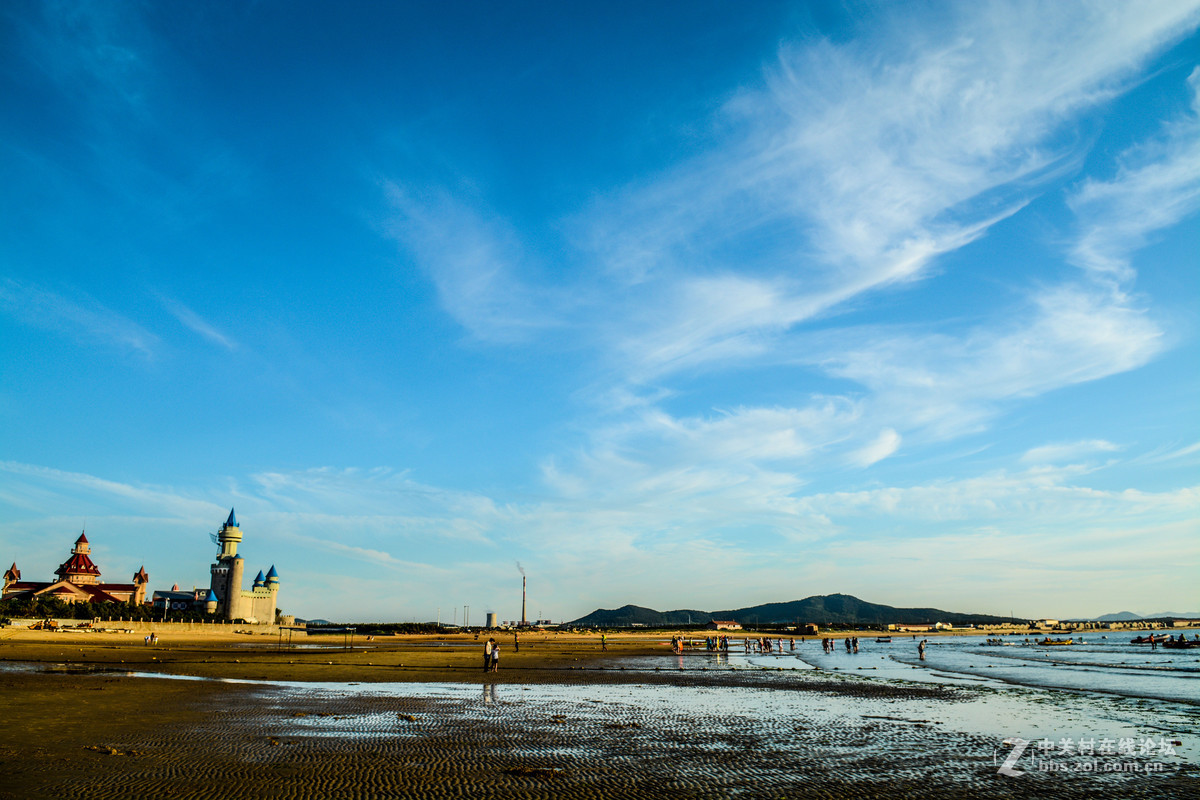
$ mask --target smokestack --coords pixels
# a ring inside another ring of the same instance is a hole
[[[521,627],[525,627],[527,625],[526,614],[526,578],[523,574],[522,583],[522,604],[521,619],[520,623]]]

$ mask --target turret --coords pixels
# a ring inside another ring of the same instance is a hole
[[[218,559],[231,558],[237,555],[237,548],[242,539],[242,535],[233,508],[231,508],[230,514],[218,533],[218,542],[221,548]]]
[[[77,585],[98,584],[101,575],[100,571],[90,558],[90,546],[85,533],[81,533],[75,543],[70,558],[55,571],[60,580],[65,580]]]
[[[252,588],[256,589],[263,588],[265,584],[265,580],[263,572],[260,570],[254,580]]]
[[[5,591],[13,583],[20,581],[21,575],[20,571],[14,562],[8,571],[3,575],[4,584],[3,584]]]
[[[145,600],[146,590],[148,583],[148,575],[145,570],[144,565],[140,567],[138,572],[134,574],[132,581],[136,588],[130,599],[130,603],[136,605],[141,605]]]

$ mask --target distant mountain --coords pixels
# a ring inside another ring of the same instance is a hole
[[[711,613],[697,610],[681,610],[662,612],[633,605],[627,605],[617,609],[599,609],[580,619],[568,624],[582,626],[631,626],[636,625],[650,627],[689,624],[705,624],[714,618]]]
[[[1098,622],[1118,622],[1168,618],[1171,619],[1195,619],[1200,618],[1200,612],[1195,612],[1185,613],[1165,611],[1152,614],[1139,614],[1127,611],[1112,614],[1108,614],[1095,618]]]
[[[660,612],[651,609],[630,605],[615,609],[599,609],[569,624],[577,626],[630,626],[661,627],[684,624],[704,624],[715,619],[736,621],[744,625],[806,623],[880,625],[891,623],[908,624],[943,622],[955,624],[1008,622],[1010,618],[952,612],[931,608],[900,608],[870,603],[849,595],[835,594],[782,603],[772,603],[739,609],[710,612],[691,610]]]

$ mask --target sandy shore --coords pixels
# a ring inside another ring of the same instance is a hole
[[[278,642],[204,637],[145,646],[141,639],[29,633],[0,640],[0,679],[6,719],[0,730],[0,798],[260,798],[477,797],[759,797],[1179,797],[1200,795],[1200,780],[1192,766],[1155,776],[1003,776],[996,774],[997,740],[942,723],[966,706],[988,708],[984,689],[862,680],[819,672],[708,669],[702,656],[681,671],[658,637],[611,637],[607,653],[593,637],[523,637],[519,654],[506,639],[499,674],[483,675],[480,643],[471,638],[386,637],[352,650],[278,649]],[[127,671],[253,680],[249,683],[133,677]]]

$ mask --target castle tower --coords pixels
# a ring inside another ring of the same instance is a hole
[[[231,508],[230,514],[218,533],[218,542],[222,548],[217,558],[236,557],[238,545],[242,540],[242,535],[233,508]]]
[[[100,571],[90,558],[90,546],[85,533],[81,532],[80,537],[76,540],[71,557],[58,568],[55,573],[61,579],[76,585],[93,585],[99,583]]]
[[[3,578],[4,582],[3,587],[6,591],[11,584],[12,584],[20,581],[21,577],[20,571],[14,562],[9,570],[4,574]]]
[[[270,606],[268,619],[274,621],[276,617],[275,612],[278,607],[277,602],[279,587],[279,578],[274,565],[272,565],[267,573],[265,581],[265,586],[270,594]]]
[[[217,595],[217,612],[229,620],[244,618],[241,590],[244,566],[244,561],[237,553],[238,544],[242,541],[242,535],[233,508],[217,535],[217,542],[221,548],[217,555],[217,561],[210,567],[211,575],[210,590]]]
[[[146,589],[148,582],[148,575],[145,570],[144,565],[140,567],[138,572],[133,575],[132,582],[136,588],[130,600],[131,604],[140,605],[145,601]]]

